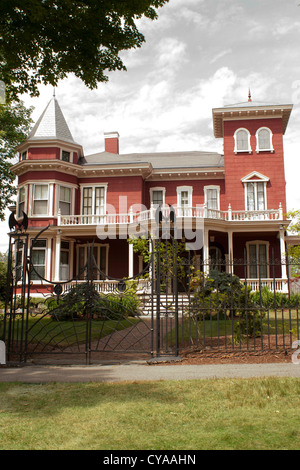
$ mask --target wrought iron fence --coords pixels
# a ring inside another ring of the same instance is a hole
[[[138,354],[142,353],[159,356],[167,354],[177,356],[184,350],[199,349],[213,351],[227,350],[236,351],[290,350],[294,341],[299,341],[299,319],[300,297],[298,286],[300,267],[298,260],[277,260],[273,255],[268,259],[249,259],[246,252],[242,260],[211,259],[204,261],[200,253],[183,250],[181,242],[171,237],[167,241],[159,237],[152,241],[150,261],[142,272],[130,279],[115,279],[100,271],[90,246],[87,263],[75,277],[64,282],[54,283],[44,278],[33,263],[32,249],[39,236],[29,245],[28,235],[23,231],[16,231],[10,235],[7,288],[4,318],[0,337],[6,342],[9,360],[25,361],[29,358],[45,355],[52,358],[76,357],[89,363],[104,354]],[[35,305],[32,280],[33,274],[46,288],[43,308]],[[102,280],[101,289],[95,280],[95,272]],[[141,284],[143,289],[136,289]]]
[[[171,286],[171,275],[166,283],[161,282],[160,307],[161,335],[161,351],[165,352],[197,349],[215,351],[227,350],[236,351],[240,350],[247,351],[271,351],[291,349],[294,342],[299,340],[299,320],[300,294],[297,288],[300,263],[294,260],[278,260],[273,258],[257,268],[258,278],[250,276],[253,261],[246,258],[239,260],[233,260],[229,263],[221,260],[209,260],[205,263],[190,253],[186,257],[177,259],[177,284]],[[261,272],[268,273],[268,277],[260,276]],[[170,265],[169,274],[173,269]]]

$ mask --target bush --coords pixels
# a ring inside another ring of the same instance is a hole
[[[84,283],[76,286],[72,287],[68,293],[61,297],[58,301],[53,298],[47,301],[49,312],[53,319],[64,320],[75,320],[85,318],[88,313],[92,317],[104,320],[117,320],[138,314],[139,300],[134,288],[130,285],[124,294],[120,294],[112,293],[107,295],[99,294],[93,284]]]
[[[300,304],[300,294],[292,293],[289,296],[287,293],[277,292],[272,291],[266,286],[257,291],[252,293],[253,298],[255,302],[265,308],[275,309],[276,308],[298,308]]]

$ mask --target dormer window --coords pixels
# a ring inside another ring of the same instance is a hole
[[[272,139],[273,135],[270,129],[265,127],[263,128],[258,129],[256,135],[257,143],[256,152],[258,153],[261,151],[268,151],[273,152],[274,150],[272,142]]]
[[[235,153],[244,152],[251,152],[250,137],[250,133],[247,129],[241,128],[236,131],[234,135],[235,145],[234,151]]]

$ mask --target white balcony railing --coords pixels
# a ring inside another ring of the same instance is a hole
[[[283,213],[281,205],[278,209],[255,211],[232,211],[229,204],[228,211],[214,210],[209,209],[204,205],[194,207],[178,207],[174,208],[175,212],[177,218],[198,218],[219,220],[228,221],[274,221],[283,219]],[[58,212],[58,226],[97,225],[113,225],[148,222],[155,219],[156,213],[156,207],[136,213],[130,212],[125,214],[85,215],[62,215]],[[165,218],[170,214],[170,206],[162,208],[162,213]]]
[[[244,284],[247,283],[247,286],[250,286],[252,291],[258,291],[264,287],[268,287],[271,292],[288,292],[288,280],[279,278],[274,279],[272,278],[266,278],[264,279],[247,279],[247,282],[244,278],[239,280]],[[97,292],[107,294],[113,292],[117,292],[118,281],[114,280],[94,280],[94,285]],[[151,294],[151,281],[148,279],[140,279],[136,281],[137,283],[137,294],[142,295],[147,294]],[[67,292],[73,287],[87,281],[71,281],[62,285],[63,289],[63,294]]]

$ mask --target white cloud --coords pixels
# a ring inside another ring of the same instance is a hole
[[[210,64],[213,64],[218,61],[225,56],[231,53],[232,53],[232,49],[230,48],[231,49],[227,49],[220,52],[216,55],[210,60]]]

